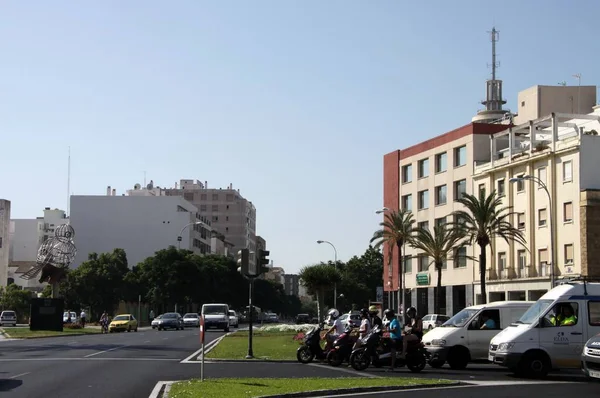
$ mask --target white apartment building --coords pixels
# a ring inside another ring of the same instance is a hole
[[[153,256],[156,251],[173,246],[190,250],[198,254],[211,254],[211,231],[210,221],[201,216],[197,208],[181,197],[175,196],[134,195],[126,196],[117,196],[116,191],[108,189],[106,196],[71,196],[70,214],[71,224],[75,231],[75,244],[77,248],[77,255],[73,265],[75,267],[87,260],[89,253],[97,253],[110,252],[116,248],[123,248],[127,255],[129,266],[132,267],[147,258]],[[178,236],[183,238],[178,243]]]
[[[421,227],[429,227],[450,222],[450,214],[463,206],[455,202],[464,192],[471,193],[472,185],[472,177],[475,162],[490,158],[489,134],[501,131],[507,126],[495,124],[472,123],[445,134],[408,148],[386,155],[384,162],[384,205],[390,209],[401,208],[412,212],[417,225]],[[427,314],[433,310],[436,285],[436,272],[429,257],[423,256],[409,245],[405,245],[404,252],[405,304],[415,306],[420,314]],[[465,260],[454,263],[448,260],[443,273],[442,280],[443,286],[441,312],[452,314],[471,304],[473,296],[473,264]],[[394,251],[393,261],[389,261],[388,250],[384,248],[384,288],[389,291],[397,290],[397,250]],[[472,248],[463,248],[460,253],[470,256],[474,254]]]
[[[9,252],[10,243],[9,236],[11,202],[4,199],[0,199],[0,286],[7,286],[8,274]]]
[[[474,192],[495,190],[502,198],[504,205],[511,207],[514,213],[511,222],[524,233],[527,243],[525,247],[517,243],[496,239],[487,252],[486,288],[489,301],[504,300],[536,300],[551,288],[550,277],[554,263],[554,275],[558,278],[577,275],[598,276],[597,253],[591,253],[598,246],[597,219],[594,213],[599,206],[600,172],[600,108],[596,107],[593,113],[584,115],[561,114],[557,113],[507,129],[488,138],[491,156],[475,165],[472,188]],[[480,276],[475,274],[475,295],[480,300]],[[524,176],[533,176],[528,180],[513,180]],[[554,234],[554,254],[551,238]]]
[[[33,219],[11,219],[9,235],[10,235],[9,266],[8,277],[11,282],[26,289],[41,291],[45,284],[40,284],[36,278],[29,280],[22,279],[20,276],[36,264],[37,255],[40,245],[50,237],[54,236],[54,232],[55,228],[69,222],[66,212],[63,210],[46,207],[43,212],[44,216]]]

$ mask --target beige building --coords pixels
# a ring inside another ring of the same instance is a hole
[[[587,114],[592,112],[593,108],[596,104],[596,94],[597,90],[596,86],[547,86],[537,85],[518,92],[518,109],[517,113],[514,117],[514,124],[519,125],[542,117],[550,114],[554,112],[572,114]]]
[[[527,243],[526,247],[497,238],[489,248],[486,275],[488,301],[505,300],[536,300],[551,287],[552,263],[555,278],[580,275],[597,275],[600,271],[600,265],[587,260],[598,257],[589,253],[597,247],[599,212],[600,166],[600,137],[596,136],[600,130],[600,108],[596,108],[593,113],[585,115],[562,114],[558,113],[507,129],[488,138],[491,156],[484,162],[475,165],[472,191],[477,192],[495,190],[502,198],[504,205],[511,207],[514,213],[509,221],[524,232]],[[476,302],[480,299],[479,273],[475,273]],[[551,227],[554,233],[554,254],[551,242]],[[518,180],[524,176],[530,176],[528,180]]]

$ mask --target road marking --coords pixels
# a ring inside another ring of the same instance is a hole
[[[168,340],[168,337],[164,338],[162,339],[164,340]]]
[[[120,346],[112,348],[107,350],[101,351],[91,354],[85,356],[85,358],[88,358],[105,353],[117,350],[118,349],[126,347],[130,345],[122,345],[124,346]]]
[[[159,381],[155,386],[152,391],[149,397],[150,398],[156,398],[166,395],[164,394],[170,386],[174,383],[176,382],[173,381]],[[163,390],[164,387],[164,392]]]
[[[148,340],[143,343],[149,343],[152,341]]]
[[[195,352],[188,357],[181,361],[181,363],[198,363],[198,359],[202,354],[203,356],[203,349],[201,348]],[[223,337],[216,339],[206,344],[204,348],[206,352],[207,353],[219,343],[222,338]]]
[[[161,361],[178,362],[181,360],[177,358],[121,358],[99,357],[86,358],[84,357],[77,358],[4,358],[0,359],[0,362],[28,361],[99,361],[97,360],[104,361]]]
[[[26,373],[22,373],[11,377],[8,379],[16,379],[16,378],[30,374],[32,372],[24,372]]]
[[[378,378],[382,378],[382,376],[372,374],[372,373],[361,372],[353,370],[348,369],[344,367],[336,367],[320,364],[312,363],[307,365],[309,365],[309,366],[321,368],[329,370],[334,370],[350,374],[357,376],[364,377]]]

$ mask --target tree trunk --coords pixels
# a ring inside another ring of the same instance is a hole
[[[321,303],[322,295],[318,289],[315,293],[316,293],[317,309],[317,313],[318,323],[321,324]]]
[[[480,267],[480,281],[482,301],[481,304],[487,304],[486,280],[486,264],[487,260],[486,245],[479,245],[480,247],[479,263]]]
[[[399,254],[398,259],[398,293],[399,291],[398,298],[398,307],[397,312],[399,313],[400,308],[404,308],[404,301],[403,280],[404,277],[403,272],[403,263],[402,242],[398,241],[396,244],[398,249]]]
[[[434,313],[439,314],[440,314],[441,293],[442,283],[442,269],[443,263],[439,262],[435,262],[435,267],[437,271],[437,285],[435,297],[434,309]]]

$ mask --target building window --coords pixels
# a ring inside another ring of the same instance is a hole
[[[572,202],[567,202],[563,204],[564,222],[572,222],[573,220],[573,209]]]
[[[447,202],[447,187],[446,185],[442,185],[435,188],[435,199],[436,205],[445,205]]]
[[[201,205],[200,207],[200,211],[207,211],[207,205]]]
[[[466,221],[465,221],[464,217],[463,217],[459,214],[455,214],[454,217],[454,223],[458,225],[464,225]]]
[[[425,255],[420,255],[418,256],[419,266],[419,272],[424,272],[428,271],[429,263],[429,257]]]
[[[537,169],[537,176],[540,181],[545,184],[547,183],[547,174],[546,167],[541,167]],[[538,185],[538,189],[542,189],[541,185],[539,183]]]
[[[525,229],[525,213],[518,213],[517,216],[517,228],[520,229]]]
[[[218,205],[212,205],[212,211],[218,211]]]
[[[212,220],[213,222],[217,222],[218,220],[218,216],[212,216]]]
[[[435,226],[438,227],[446,225],[446,217],[443,217],[435,219]]]
[[[455,201],[462,198],[466,192],[466,179],[462,179],[464,180],[455,181],[454,184],[454,199]]]
[[[563,182],[571,182],[572,180],[572,161],[568,161],[563,163]]]
[[[525,176],[522,174],[520,175],[519,175],[516,177],[520,179],[518,180],[517,181],[517,192],[524,192],[525,188],[525,182],[522,178]]]
[[[525,101],[522,101],[521,103],[521,107],[525,107]]]
[[[497,193],[499,197],[505,195],[505,179],[499,179],[497,182]]]
[[[403,260],[404,266],[404,272],[407,273],[412,273],[412,257],[410,256],[404,256]]]
[[[479,198],[482,199],[486,198],[486,188],[485,184],[479,184],[478,189]]]
[[[229,216],[226,216],[226,221],[229,221]]]
[[[546,226],[547,222],[547,211],[544,207],[544,209],[539,209],[538,212],[538,225],[539,227]]]
[[[418,178],[424,178],[429,176],[429,159],[423,159],[418,162]]]
[[[454,266],[456,268],[465,268],[467,265],[467,251],[466,247],[461,247],[457,249],[456,248]]]
[[[418,210],[427,209],[428,209],[429,199],[429,194],[428,190],[423,190],[425,191],[420,191],[418,194]]]
[[[445,172],[447,169],[447,154],[445,151],[444,153],[438,154],[435,157],[435,171],[436,173]]]
[[[200,195],[201,199],[202,200],[207,200],[207,194],[202,194]]]
[[[184,199],[191,202],[192,200],[193,202],[193,193],[184,193]]]
[[[234,199],[234,195],[232,194],[228,194],[226,195],[226,199],[228,202],[232,202]]]
[[[574,262],[574,248],[573,244],[568,244],[564,245],[564,261],[565,265],[572,265]]]
[[[506,252],[499,252],[498,255],[498,270],[501,271],[505,270],[506,268]]]
[[[466,165],[466,146],[462,146],[454,149],[454,167],[458,167]]]
[[[402,167],[402,183],[407,183],[412,182],[412,164],[410,164]]]
[[[212,194],[212,199],[213,201],[217,201],[219,199],[218,194]]]
[[[402,196],[402,209],[406,210],[407,211],[412,211],[412,196],[413,195],[410,194]]]
[[[518,257],[519,269],[523,270],[525,268],[526,264],[526,250],[518,250]]]

